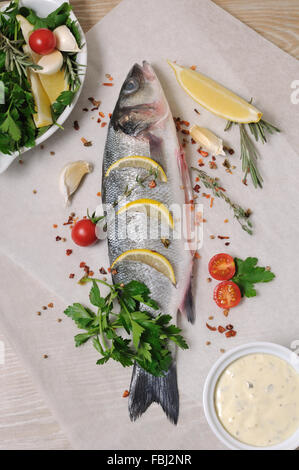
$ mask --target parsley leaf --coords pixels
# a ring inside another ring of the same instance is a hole
[[[155,376],[160,376],[166,373],[173,359],[169,347],[169,342],[173,342],[182,349],[188,349],[186,341],[181,335],[181,329],[170,323],[173,318],[169,315],[158,314],[155,318],[150,312],[141,310],[141,305],[149,305],[154,310],[158,309],[158,305],[150,296],[150,291],[145,284],[135,281],[131,281],[125,285],[121,284],[112,285],[98,279],[92,279],[85,277],[79,284],[92,283],[89,297],[91,304],[97,308],[97,313],[93,312],[79,303],[75,303],[67,308],[64,313],[72,319],[80,329],[86,331],[75,336],[75,345],[79,346],[92,339],[93,346],[102,355],[96,364],[103,365],[111,359],[117,361],[124,367],[132,366],[135,361],[143,368]],[[101,294],[99,284],[103,284],[109,288],[109,293],[104,298]],[[129,338],[124,338],[120,335],[125,330]],[[114,310],[116,304],[119,308],[117,314]]]
[[[257,295],[254,283],[269,282],[275,278],[275,274],[268,269],[264,267],[257,266],[258,258],[249,257],[244,260],[235,257],[236,273],[232,280],[234,282],[239,286],[242,296],[253,297]]]

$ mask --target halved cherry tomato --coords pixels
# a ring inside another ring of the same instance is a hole
[[[227,280],[231,279],[234,275],[236,270],[235,265],[234,259],[229,255],[224,253],[219,253],[211,258],[209,265],[209,272],[212,277],[217,280]]]
[[[29,38],[29,44],[31,49],[36,53],[40,55],[47,55],[53,52],[56,46],[56,38],[53,32],[46,28],[42,28],[32,32]]]
[[[75,224],[72,230],[71,235],[74,242],[76,244],[80,246],[89,246],[93,244],[97,241],[97,238],[95,230],[96,228],[96,224],[94,223],[89,219],[82,219]]]
[[[221,308],[225,309],[229,309],[234,307],[238,305],[241,299],[241,293],[238,285],[231,281],[223,281],[216,286],[214,290],[214,299],[217,305]]]

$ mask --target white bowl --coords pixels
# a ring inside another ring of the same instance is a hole
[[[57,122],[61,127],[71,113],[75,106],[80,95],[85,80],[87,65],[87,52],[86,39],[83,30],[78,22],[78,28],[80,32],[82,41],[84,45],[77,56],[77,62],[84,66],[80,72],[80,77],[81,85],[71,105],[66,108],[57,121]],[[33,9],[41,17],[45,17],[60,6],[62,4],[70,1],[66,0],[21,0],[19,5]],[[5,155],[0,152],[0,174],[4,172],[19,155],[18,151],[10,155]],[[54,125],[40,137],[36,139],[35,147],[48,139],[53,134],[60,128],[56,125]],[[34,147],[29,148],[23,148],[19,151],[21,155]],[[78,21],[74,13],[72,11],[70,15],[72,20]]]
[[[215,388],[219,378],[225,369],[234,361],[248,354],[261,353],[265,353],[274,355],[286,361],[299,373],[299,358],[296,353],[283,346],[274,343],[260,342],[256,342],[240,346],[229,351],[219,358],[211,369],[205,382],[203,394],[203,405],[206,418],[212,430],[219,440],[223,442],[229,449],[238,450],[295,450],[299,445],[299,429],[288,439],[274,446],[262,447],[257,447],[248,445],[237,440],[227,432],[219,420],[216,412],[214,400]]]

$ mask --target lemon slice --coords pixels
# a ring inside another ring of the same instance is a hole
[[[69,85],[65,76],[65,70],[64,68],[53,74],[49,75],[39,74],[40,79],[43,87],[49,98],[51,105],[55,102],[62,92],[69,90]]]
[[[111,269],[113,269],[118,262],[127,261],[135,261],[146,264],[157,270],[165,276],[175,285],[176,283],[175,275],[172,267],[169,261],[162,255],[154,251],[146,249],[132,249],[134,250],[129,250],[120,255],[112,264]]]
[[[139,199],[132,202],[130,202],[123,206],[117,213],[117,215],[122,214],[128,211],[142,212],[146,212],[148,216],[154,218],[158,219],[160,216],[162,221],[168,225],[173,229],[174,225],[173,219],[171,214],[167,207],[162,203],[155,200],[149,199]]]
[[[105,175],[107,178],[111,171],[115,169],[121,169],[127,167],[141,168],[145,169],[149,171],[157,172],[158,178],[163,182],[167,182],[167,177],[163,169],[157,162],[152,159],[148,157],[142,156],[128,156],[119,159],[109,167]]]
[[[262,118],[262,113],[256,108],[234,93],[210,78],[196,71],[189,69],[168,61],[169,65],[173,68],[177,79],[182,88],[196,101],[201,105],[213,113],[227,120],[235,122],[244,123],[258,122]]]
[[[39,128],[53,124],[51,109],[51,105],[48,96],[45,92],[41,84],[38,74],[28,70],[29,81],[30,79],[32,92],[35,102],[36,112],[33,116],[34,121],[37,128]]]

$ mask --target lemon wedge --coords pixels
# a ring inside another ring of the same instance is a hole
[[[162,203],[155,200],[149,199],[139,199],[128,203],[118,210],[117,215],[123,214],[128,211],[141,212],[145,212],[149,217],[159,219],[168,225],[173,229],[174,225],[173,219],[171,214],[167,207]]]
[[[31,24],[24,16],[20,15],[16,15],[16,18],[20,26],[23,36],[25,40],[26,44],[29,44],[29,37],[32,32],[34,29],[34,25]]]
[[[28,70],[29,81],[30,80],[33,97],[35,102],[36,112],[33,116],[34,121],[37,128],[39,128],[53,124],[51,109],[51,105],[48,96],[44,90],[39,78],[38,74]]]
[[[146,264],[157,270],[165,276],[175,285],[176,283],[175,275],[172,267],[169,261],[162,255],[154,251],[146,249],[132,249],[134,250],[129,250],[120,255],[112,264],[111,269],[113,269],[119,262],[126,261],[135,261]]]
[[[108,177],[111,171],[117,169],[121,169],[127,167],[141,168],[149,171],[156,172],[159,179],[163,182],[167,182],[167,177],[163,169],[157,162],[152,159],[148,157],[142,156],[128,156],[119,159],[109,167],[104,177]]]
[[[259,110],[217,82],[202,74],[189,68],[183,67],[172,62],[168,61],[169,65],[173,68],[178,82],[187,93],[198,103],[211,112],[227,120],[242,123],[248,123],[260,121],[262,114]]]
[[[69,90],[69,85],[65,76],[65,69],[63,68],[54,74],[50,75],[39,74],[40,80],[44,89],[48,96],[51,104],[55,102],[62,92]]]

